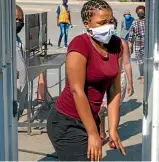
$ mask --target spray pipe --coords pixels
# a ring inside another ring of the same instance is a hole
[[[57,156],[56,156],[52,154],[48,154],[40,152],[33,151],[22,149],[18,149],[19,152],[22,152],[27,153],[40,155],[48,157],[56,158],[57,160]]]

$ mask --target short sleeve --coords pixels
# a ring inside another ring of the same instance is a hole
[[[60,6],[58,6],[57,10],[56,8],[56,12],[59,16],[60,12]]]
[[[68,54],[73,51],[80,53],[82,55],[87,59],[88,59],[89,55],[89,46],[90,46],[87,40],[86,39],[84,34],[82,35],[80,35],[74,38],[69,45],[67,53]]]

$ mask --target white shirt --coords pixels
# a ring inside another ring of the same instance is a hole
[[[17,68],[16,66],[18,73],[19,71],[19,79],[17,79],[17,87],[22,93],[23,88],[24,89],[26,82],[27,77],[27,73],[25,72],[27,72],[26,68],[25,61],[23,54],[22,43],[21,43],[17,41],[16,42],[16,62]]]

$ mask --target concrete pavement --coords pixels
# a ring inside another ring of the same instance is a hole
[[[142,125],[142,106],[143,90],[143,86],[139,83],[137,79],[139,74],[137,68],[135,61],[134,56],[132,56],[132,66],[133,70],[134,82],[135,94],[130,98],[126,97],[121,107],[121,117],[119,129],[119,133],[127,152],[127,156],[123,157],[118,150],[110,150],[107,143],[103,147],[103,160],[112,161],[140,161],[141,157],[142,136],[141,135],[142,129],[141,131]],[[34,151],[42,153],[44,155],[41,155],[30,153],[19,152],[19,161],[51,161],[58,160],[55,158],[48,158],[45,154],[51,154],[55,152],[46,134],[44,133],[40,135],[29,136],[23,133],[19,133],[19,149],[25,149],[30,151]],[[61,53],[66,52],[66,49],[60,48],[62,49],[57,49],[57,42],[59,34],[59,29],[56,25],[56,16],[55,12],[57,5],[55,4],[51,6],[47,4],[43,5],[39,4],[35,6],[30,5],[30,9],[27,5],[23,4],[22,6],[25,13],[26,14],[38,12],[42,12],[48,10],[48,39],[50,39],[54,46],[50,50],[51,53]],[[82,33],[84,28],[80,16],[80,12],[82,4],[76,5],[78,4],[71,4],[72,14],[72,21],[74,25],[74,28],[70,29],[69,36],[69,42],[77,35]],[[127,4],[120,5],[116,4],[111,4],[112,8],[113,8],[114,14],[117,19],[119,24],[118,26],[120,29],[120,23],[122,19],[122,13],[127,9],[131,9],[134,16],[136,16],[135,13],[136,4],[131,5]],[[48,70],[48,86],[54,85],[58,80],[58,74],[56,70]],[[52,96],[58,96],[58,85],[48,90]],[[20,34],[20,35],[25,43],[24,29]],[[62,77],[65,77],[64,65],[62,71]],[[63,85],[64,88],[64,82]]]

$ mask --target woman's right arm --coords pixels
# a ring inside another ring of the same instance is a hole
[[[67,77],[73,97],[75,102],[76,108],[82,122],[83,123],[88,135],[88,158],[92,160],[93,162],[94,160],[96,161],[100,159],[101,157],[101,150],[102,146],[101,145],[101,141],[97,128],[95,121],[93,117],[89,103],[86,95],[84,91],[85,87],[85,83],[86,77],[85,79],[86,73],[86,68],[87,60],[84,56],[77,52],[73,51],[67,55],[66,62],[66,73]]]

